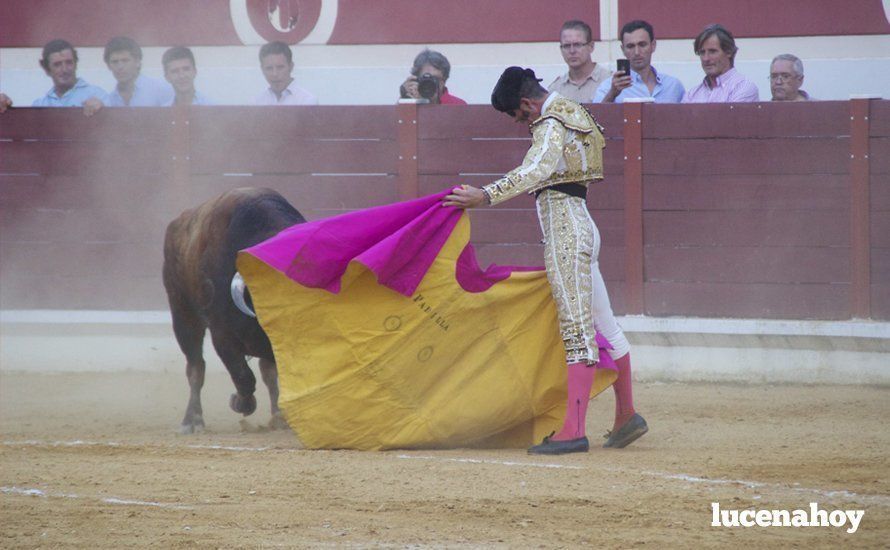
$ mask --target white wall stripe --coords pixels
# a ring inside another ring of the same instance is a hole
[[[618,316],[617,319],[625,332],[732,335],[812,336],[833,337],[890,339],[890,322],[862,320],[832,321],[808,320],[686,318],[677,317],[661,318],[641,316]],[[169,310],[114,311],[110,310],[0,310],[0,324],[50,324],[75,325],[79,324],[170,325],[171,321]]]

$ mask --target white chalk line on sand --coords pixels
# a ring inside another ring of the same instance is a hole
[[[198,444],[179,446],[173,445],[155,445],[123,444],[111,441],[107,442],[77,440],[69,441],[53,441],[27,440],[22,440],[18,441],[3,441],[2,446],[19,447],[31,446],[44,447],[107,447],[124,449],[143,448],[154,448],[171,449],[182,448],[229,451],[240,452],[253,452],[276,451],[295,452],[297,449],[281,449],[270,447],[255,447],[212,445],[198,445]]]
[[[166,509],[185,510],[190,510],[194,508],[193,506],[170,503],[155,502],[139,500],[125,499],[114,497],[82,497],[76,494],[47,492],[39,489],[12,487],[8,487],[2,486],[0,490],[3,494],[45,498],[56,498],[79,499],[83,498],[100,501],[107,504],[154,507]]]
[[[551,463],[525,462],[502,461],[487,459],[457,458],[450,458],[429,456],[400,454],[395,456],[399,459],[407,459],[428,460],[444,462],[452,462],[474,464],[484,464],[501,465],[513,467],[525,467],[540,468],[563,469],[582,470],[587,468],[580,466]]]
[[[641,471],[644,475],[693,484],[716,485],[734,485],[744,487],[750,490],[766,489],[816,495],[827,498],[871,503],[877,505],[890,506],[890,495],[866,495],[844,490],[828,490],[746,480],[737,480],[721,478],[706,478],[680,473],[670,473],[651,471]],[[3,446],[44,446],[55,447],[104,446],[116,448],[139,448],[152,447],[168,449],[185,448],[201,450],[216,450],[238,452],[297,452],[297,449],[283,449],[268,447],[255,447],[212,445],[187,445],[183,446],[159,445],[126,445],[114,442],[100,442],[79,440],[50,442],[35,440],[22,440],[20,441],[2,441]],[[396,458],[472,464],[480,464],[519,467],[554,469],[583,470],[592,468],[584,466],[554,463],[504,461],[488,459],[441,457],[426,455],[397,454]]]
[[[645,471],[641,474],[672,480],[684,481],[690,483],[698,483],[710,485],[737,485],[752,489],[767,489],[817,495],[826,498],[865,502],[877,505],[890,506],[890,495],[866,495],[844,490],[827,490],[785,485],[781,484],[743,480],[703,478],[684,474],[671,474],[660,472]]]
[[[683,474],[675,474],[651,471],[643,471],[639,473],[644,475],[693,484],[718,485],[737,485],[751,490],[762,489],[817,495],[821,497],[861,502],[866,502],[877,505],[890,506],[890,495],[865,495],[843,490],[828,490],[800,487],[791,487],[783,484],[762,482],[746,480],[737,480],[718,478],[705,478]],[[555,463],[520,462],[489,460],[465,458],[437,457],[425,455],[410,455],[400,454],[395,457],[402,459],[414,459],[475,464],[485,464],[526,467],[580,470],[591,470],[595,468]],[[610,470],[630,473],[625,469],[619,470],[612,468],[606,468]]]

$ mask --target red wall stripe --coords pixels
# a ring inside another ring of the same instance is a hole
[[[784,0],[780,2],[772,0],[711,0],[704,2],[685,0],[666,2],[662,0],[620,0],[619,5],[619,26],[635,19],[644,19],[653,25],[656,38],[693,38],[708,24],[719,23],[728,28],[736,38],[749,37],[884,34],[890,32],[890,25],[884,12],[881,0]]]
[[[591,25],[595,39],[613,39],[600,36],[600,0],[498,0],[478,1],[389,0],[380,3],[363,0],[339,0],[337,18],[329,44],[470,43],[536,42],[557,41],[560,24],[569,19],[582,19]],[[232,21],[229,0],[156,0],[149,2],[110,0],[4,0],[0,28],[0,47],[39,47],[54,38],[64,38],[81,47],[104,45],[114,34],[131,36],[144,46],[217,46],[241,44]],[[707,24],[720,21],[738,37],[829,35],[858,35],[890,33],[890,28],[880,0],[787,0],[781,3],[770,0],[712,0],[706,3],[688,1],[620,0],[619,23],[639,18],[651,21],[659,38],[692,38]],[[288,15],[299,14],[297,27],[289,34],[279,34],[268,21],[258,22],[267,7],[265,0],[247,0],[256,31],[268,39],[278,36],[287,41],[296,41],[307,34],[318,14],[321,0],[287,0],[275,24]]]

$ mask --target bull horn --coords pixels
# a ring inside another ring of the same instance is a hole
[[[231,287],[231,294],[234,303],[239,310],[250,317],[256,318],[256,314],[250,308],[245,301],[244,294],[246,287],[244,280],[240,273],[236,272],[232,280]]]

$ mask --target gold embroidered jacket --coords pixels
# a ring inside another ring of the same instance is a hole
[[[554,185],[571,182],[585,185],[603,179],[603,161],[602,150],[605,145],[602,129],[589,112],[579,104],[554,92],[545,103],[540,117],[531,123],[532,144],[520,166],[512,170],[498,180],[482,188],[493,206],[523,193],[531,193]]]

